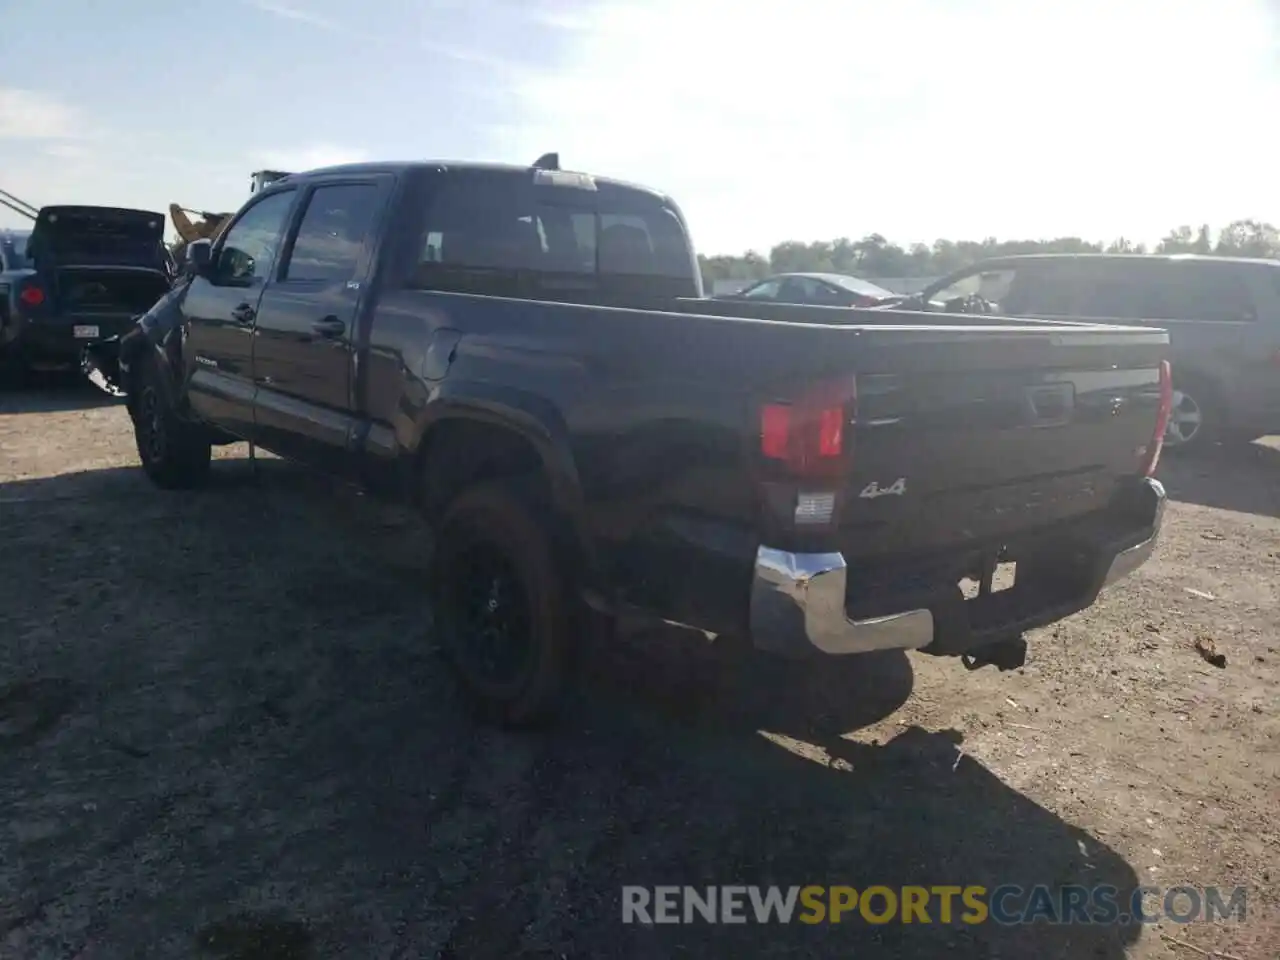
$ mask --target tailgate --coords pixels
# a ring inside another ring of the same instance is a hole
[[[840,525],[847,556],[907,553],[953,547],[1000,546],[1003,538],[1105,508],[1122,479],[1136,475],[1152,436],[1159,408],[1159,366],[1168,348],[1164,331],[1094,328],[1075,330],[876,330],[866,336],[859,366],[852,460],[845,483]]]

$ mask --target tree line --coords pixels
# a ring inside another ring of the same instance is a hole
[[[918,243],[905,248],[874,232],[857,241],[846,238],[816,242],[787,241],[775,245],[767,255],[752,250],[740,255],[698,256],[705,284],[720,280],[752,281],[780,272],[828,272],[872,278],[938,277],[986,258],[1029,253],[1188,253],[1280,259],[1280,231],[1270,223],[1247,219],[1234,221],[1214,234],[1206,224],[1197,229],[1187,225],[1174,228],[1152,249],[1121,237],[1104,245],[1069,236],[1045,240],[1000,241],[992,237],[981,241],[936,240],[932,245]]]

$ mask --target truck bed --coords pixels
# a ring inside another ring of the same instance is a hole
[[[1168,335],[1148,328],[1110,327],[899,312],[800,307],[767,313],[803,315],[804,322],[719,314],[726,305],[715,301],[678,303],[716,313],[680,312],[406,290],[389,296],[373,328],[368,412],[390,428],[400,411],[388,409],[402,365],[400,344],[429,343],[432,335],[414,324],[461,331],[445,383],[461,390],[469,382],[503,383],[547,399],[563,418],[587,504],[621,544],[645,532],[659,516],[677,514],[756,529],[768,510],[760,486],[760,405],[834,377],[856,377],[856,411],[851,411],[851,461],[836,486],[842,500],[838,524],[852,556],[866,556],[971,543],[1104,508],[1120,479],[1134,475],[1156,419],[1159,368]],[[888,489],[902,477],[901,494],[860,497],[870,483]],[[785,542],[804,541],[809,532],[775,528],[770,534]],[[840,313],[840,324],[814,323],[814,315]],[[411,370],[430,363],[425,354],[407,361]]]

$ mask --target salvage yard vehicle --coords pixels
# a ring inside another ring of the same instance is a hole
[[[717,299],[732,300],[752,300],[784,303],[852,307],[867,307],[879,304],[887,304],[902,299],[899,295],[861,278],[842,274],[816,272],[773,274],[735,293],[718,295]]]
[[[1030,254],[982,261],[931,283],[910,306],[916,309],[962,310],[971,305],[980,313],[1159,326],[1170,333],[1174,385],[1172,410],[1164,443],[1168,449],[1191,452],[1209,449],[1217,441],[1249,441],[1280,429],[1280,261],[1199,255],[1077,254]]]
[[[47,206],[39,209],[25,246],[23,263],[0,274],[0,365],[13,376],[30,369],[78,368],[84,346],[124,332],[170,288],[173,263],[163,243],[164,215],[148,211],[94,206]]]
[[[552,714],[577,641],[637,609],[780,655],[818,658],[894,649],[961,658],[967,667],[1017,668],[1026,656],[1023,632],[1080,611],[1151,555],[1161,525],[1166,493],[1154,477],[1171,396],[1167,333],[1154,329],[706,299],[683,215],[671,198],[638,186],[560,169],[554,154],[530,166],[442,162],[355,164],[283,177],[254,194],[216,237],[188,245],[188,279],[138,321],[101,377],[127,396],[143,470],[161,489],[195,488],[209,475],[212,445],[243,440],[418,506],[434,527],[434,627],[467,692],[497,721],[518,727]],[[1012,587],[996,590],[997,567],[1014,564]]]
[[[14,271],[25,267],[26,263],[25,252],[29,231],[17,231],[9,229],[0,230],[0,272]]]

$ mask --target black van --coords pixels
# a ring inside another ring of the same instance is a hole
[[[984,260],[939,279],[897,307],[1038,317],[1158,326],[1170,332],[1174,377],[1174,405],[1165,442],[1166,449],[1200,449],[1219,441],[1249,439],[1280,432],[1280,261],[1192,255],[1078,254],[1032,254]]]

